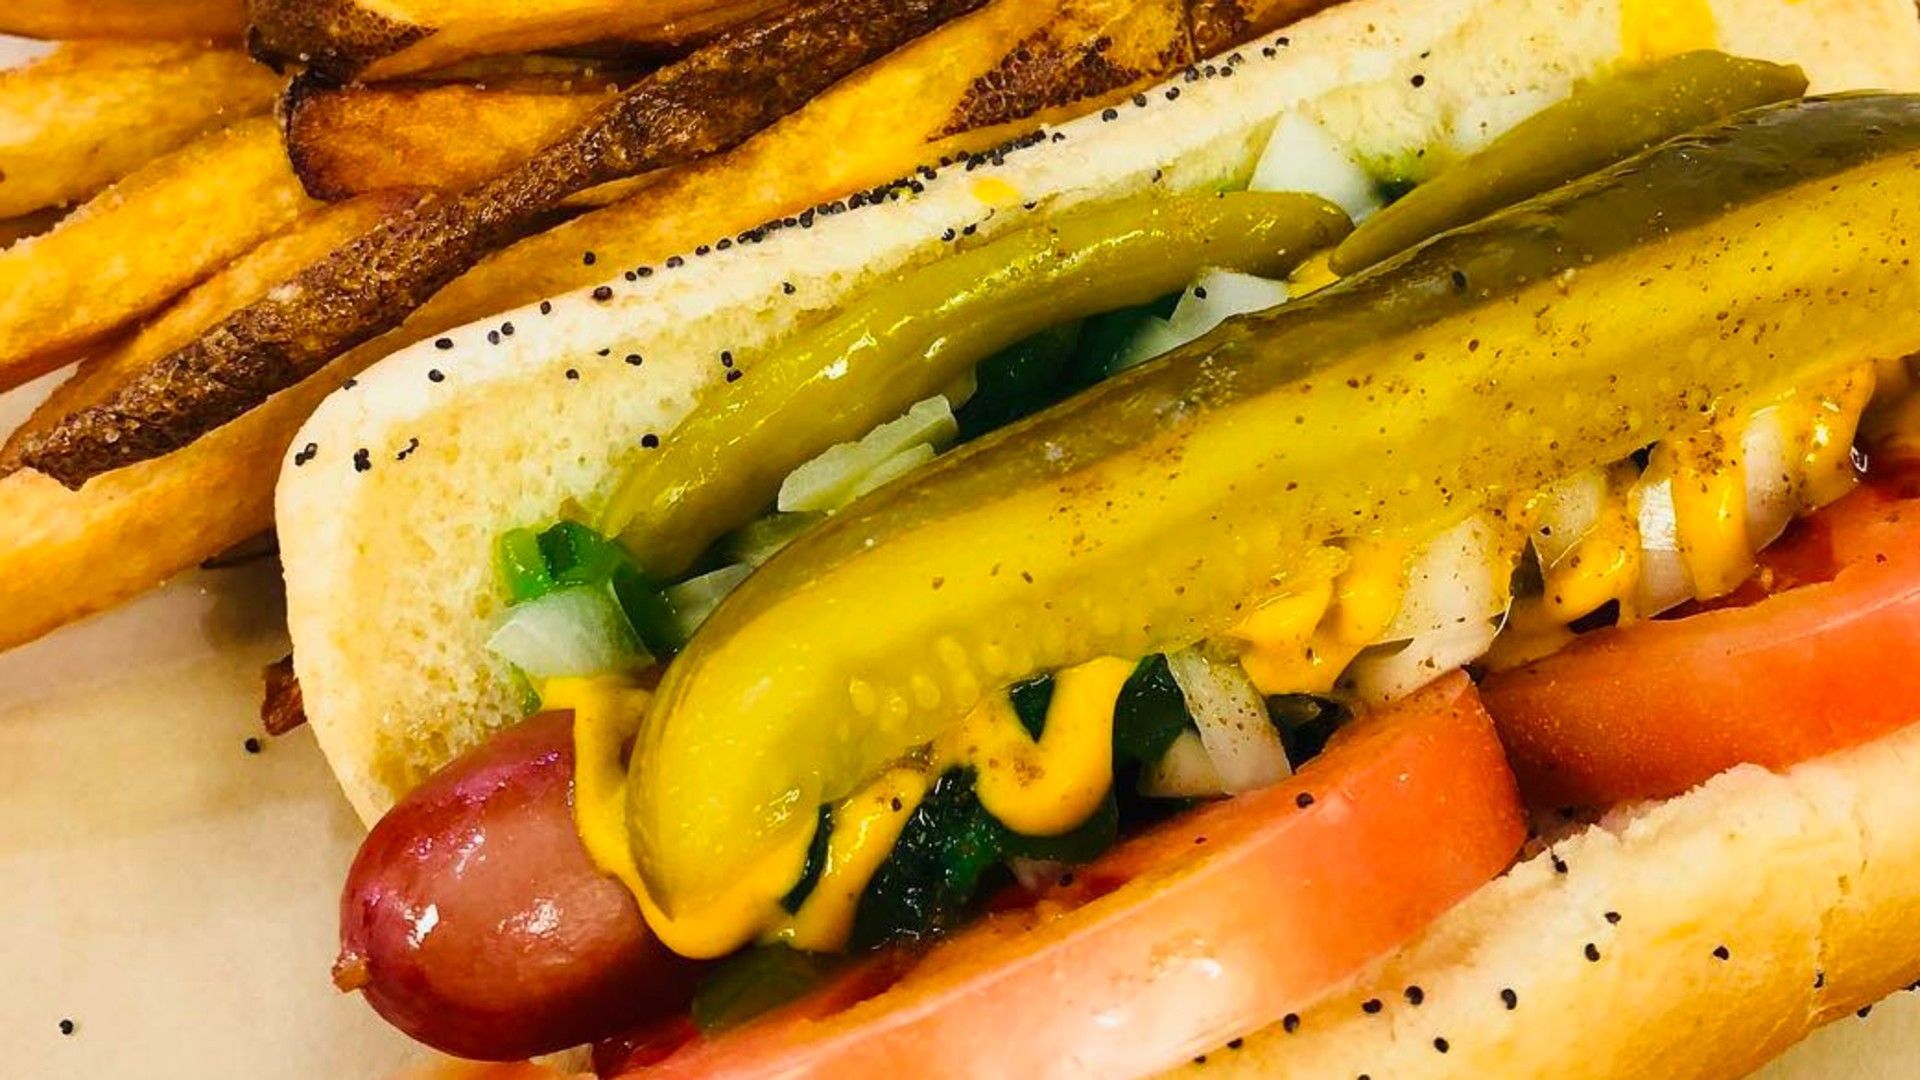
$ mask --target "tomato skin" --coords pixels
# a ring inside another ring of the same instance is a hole
[[[1866,486],[1811,517],[1802,533],[1762,560],[1791,589],[1679,619],[1641,623],[1589,633],[1560,653],[1487,678],[1481,688],[1529,802],[1540,807],[1600,806],[1675,795],[1744,762],[1775,769],[1872,740],[1920,719],[1920,503],[1882,486]]]
[[[1517,792],[1489,720],[1464,676],[1456,674],[1389,710],[1360,721],[1291,781],[1187,813],[1123,844],[1021,910],[997,914],[931,949],[916,967],[885,990],[824,1019],[807,1001],[716,1039],[695,1044],[644,1073],[670,1077],[828,1075],[840,1080],[898,1076],[907,1061],[915,1077],[1004,1076],[1037,1077],[1135,1075],[1174,1065],[1299,1009],[1414,933],[1509,865],[1526,834]]]

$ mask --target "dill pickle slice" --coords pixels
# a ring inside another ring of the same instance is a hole
[[[837,443],[852,441],[941,390],[995,352],[1053,326],[1180,291],[1206,266],[1280,277],[1348,233],[1350,222],[1333,204],[1309,195],[1238,192],[1197,195],[1147,195],[1028,228],[909,273],[763,358],[742,358],[743,379],[716,386],[658,450],[642,452],[603,513],[600,532],[619,536],[643,568],[660,578],[676,578],[715,539],[770,503],[787,473]]]
[[[1800,68],[1697,50],[1627,69],[1575,89],[1569,97],[1528,118],[1474,154],[1444,170],[1362,224],[1335,249],[1329,264],[1336,273],[1348,275],[1444,232],[1598,170],[1660,142],[1752,108],[1800,97],[1808,86]]]
[[[1249,603],[1334,571],[1327,545],[1356,538],[1413,539],[1666,437],[1686,436],[1802,380],[1869,356],[1904,356],[1920,348],[1920,287],[1907,234],[1920,213],[1920,96],[1860,95],[1772,107],[1670,143],[1419,248],[1414,254],[1270,312],[1233,321],[1209,336],[935,462],[916,481],[885,488],[791,545],[748,579],[668,670],[643,729],[629,776],[628,833],[649,892],[670,919],[697,918],[810,828],[816,810],[945,729],[994,688],[1102,655],[1141,656],[1225,631]]]

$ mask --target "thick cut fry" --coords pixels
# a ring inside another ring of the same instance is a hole
[[[1018,128],[1004,124],[944,135],[967,100],[1013,64],[1023,44],[1053,43],[1045,50],[1061,57],[1050,78],[1028,78],[1023,101],[1041,119],[1085,110],[1185,62],[1193,55],[1182,34],[1180,0],[998,0],[983,12],[944,27],[840,85],[747,145],[684,170],[669,170],[655,186],[608,210],[501,252],[436,297],[398,328],[351,351],[323,373],[181,451],[94,479],[75,495],[43,476],[23,471],[0,479],[0,519],[24,522],[16,540],[0,540],[0,648],[112,604],[254,533],[264,524],[275,475],[274,463],[324,386],[345,378],[400,347],[486,315],[606,278],[610,268],[648,263],[906,174],[917,164],[994,146]],[[1073,73],[1095,47],[1126,59],[1127,82],[1089,98],[1074,98]],[[26,577],[46,552],[57,552],[59,603],[9,592],[4,582]],[[146,567],[115,567],[111,573],[87,573],[112,550],[161,551]],[[1265,22],[1248,25],[1255,34],[1305,14],[1318,3],[1289,0],[1299,6],[1269,5]],[[232,512],[205,504],[210,490],[236,505]],[[816,167],[797,174],[790,166],[798,150]],[[580,258],[586,249],[602,253],[591,268]],[[810,153],[819,145],[839,145],[834,156]],[[993,115],[1010,116],[1021,106],[1009,104]]]
[[[47,232],[65,216],[65,211],[56,207],[0,221],[0,251],[19,241]]]
[[[25,66],[0,71],[0,217],[11,217],[87,198],[130,172],[206,132],[270,109],[281,80],[240,51],[179,43],[89,42],[68,44]]]
[[[1081,112],[1127,94],[1188,62],[1196,55],[1186,36],[1182,0],[1001,0],[974,16],[928,36],[842,84],[736,151],[663,176],[652,188],[500,252],[448,287],[421,313],[417,323],[437,329],[599,281],[605,272],[582,265],[582,252],[594,251],[599,266],[635,267],[796,214],[851,192],[875,188],[940,157],[987,149],[1038,122]],[[1327,4],[1327,0],[1270,0],[1238,27],[1239,40],[1300,18]],[[809,162],[805,171],[790,168],[796,159]],[[1110,66],[1089,64],[1088,57],[1102,57]],[[1106,72],[1105,79],[1089,79],[1088,71]],[[820,146],[833,146],[834,154],[814,153]]]
[[[574,79],[542,79],[538,85],[373,85],[329,89],[298,79],[286,105],[286,145],[294,169],[311,195],[328,201],[397,186],[425,185],[451,191],[464,190],[521,162],[565,134],[608,100],[619,87],[605,75]]]
[[[157,40],[204,39],[238,42],[244,35],[247,19],[245,0],[13,0],[0,7],[0,33],[54,40],[109,38]]]
[[[138,594],[270,525],[272,482],[288,439],[318,400],[370,360],[349,357],[185,451],[101,478],[75,493],[31,471],[0,478],[0,568],[0,650],[22,643],[65,623]],[[90,399],[308,265],[416,201],[414,193],[388,192],[320,209],[198,287],[123,346],[88,363],[28,420],[26,431],[48,425],[73,404]]]
[[[576,130],[519,167],[461,195],[441,195],[354,243],[142,373],[106,402],[81,410],[29,444],[23,456],[29,465],[75,488],[94,475],[169,452],[236,418],[271,394],[298,382],[341,353],[397,325],[440,288],[495,249],[538,230],[566,197],[594,186],[729,150],[851,74],[948,21],[982,6],[985,0],[816,0],[736,32],[667,67],[620,95]]]
[[[503,5],[494,0],[254,0],[252,11],[255,40],[262,54],[288,61],[304,59],[317,70],[339,78],[384,79],[440,68],[473,57],[537,51],[606,42],[675,46],[702,39],[792,4],[793,0],[561,0]]]
[[[17,242],[0,252],[0,391],[51,370],[164,303],[285,226],[311,204],[287,164],[274,120],[264,115],[207,136],[144,167],[75,211],[44,234]]]

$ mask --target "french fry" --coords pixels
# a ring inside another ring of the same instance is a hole
[[[697,41],[789,4],[794,0],[558,0],[501,5],[497,0],[255,0],[252,11],[255,40],[262,54],[289,61],[304,59],[315,69],[337,78],[388,79],[443,67],[474,57],[541,51],[606,42],[675,46]]]
[[[0,217],[11,217],[87,198],[135,169],[207,132],[270,109],[281,84],[277,77],[239,51],[194,44],[101,41],[69,43],[24,66],[0,71]]]
[[[422,326],[458,325],[502,309],[591,284],[605,277],[604,267],[652,265],[663,258],[900,178],[930,160],[987,149],[1041,122],[1094,108],[1191,61],[1183,0],[1003,0],[936,32],[839,84],[797,113],[729,153],[673,171],[647,189],[499,252],[441,292],[415,319]],[[1087,81],[1085,58],[1096,50],[1109,61],[1106,81]],[[585,251],[594,251],[598,268],[582,265]],[[832,145],[832,155],[813,152]]]
[[[109,38],[160,40],[204,39],[237,42],[243,37],[247,22],[245,0],[11,0],[0,8],[0,33],[54,40]]]
[[[19,241],[47,232],[65,216],[65,211],[55,207],[0,221],[0,251]]]
[[[75,493],[34,472],[15,472],[0,481],[0,568],[0,650],[138,594],[267,527],[280,456],[297,427],[319,400],[373,357],[345,358],[187,450],[100,478]],[[396,190],[318,209],[190,292],[124,345],[89,362],[26,422],[29,429],[46,426],[75,403],[91,400],[111,384],[152,361],[381,221],[411,205],[417,195]]]
[[[936,32],[850,78],[736,150],[666,174],[646,190],[498,252],[442,291],[394,336],[395,347],[502,310],[600,281],[606,274],[582,261],[583,252],[595,252],[595,267],[643,265],[899,178],[925,162],[987,149],[1022,131],[1121,99],[1203,54],[1187,39],[1187,0],[1002,0]],[[1218,51],[1304,17],[1335,0],[1200,0],[1211,22],[1194,24]],[[1097,68],[1083,62],[1096,52],[1111,63]],[[1087,80],[1089,69],[1108,72],[1107,81]],[[811,152],[819,145],[836,147],[830,156]],[[809,162],[805,171],[789,167],[796,159]]]
[[[523,161],[579,124],[619,87],[604,75],[587,78],[523,80],[504,86],[382,84],[327,88],[298,79],[287,99],[285,133],[288,156],[308,192],[319,199],[335,200],[390,187],[422,185],[455,191],[466,189]]]
[[[203,138],[151,163],[82,206],[45,233],[0,249],[0,391],[57,367],[119,331],[281,229],[313,205],[288,166],[274,119],[263,115]]]
[[[279,455],[323,392],[402,345],[551,293],[603,279],[611,267],[640,265],[889,180],[943,155],[983,150],[1045,118],[1093,108],[1188,60],[1179,0],[1001,0],[976,16],[948,26],[842,84],[738,150],[668,173],[624,203],[499,253],[412,315],[402,326],[353,350],[310,379],[180,451],[95,478],[75,493],[32,471],[0,477],[0,519],[22,523],[0,543],[0,648],[29,639],[65,621],[104,608],[252,535],[265,525]],[[1052,75],[1027,78],[1024,100],[987,107],[975,89],[1022,51],[1050,57]],[[1136,74],[1082,98],[1088,84],[1069,82],[1085,49],[1096,47],[1125,59]],[[120,364],[115,378],[83,381],[33,417],[31,430],[42,430],[64,410],[94,399],[137,365]],[[817,165],[831,159],[835,169],[794,174],[792,153],[842,139],[844,154],[806,156]],[[1248,36],[1281,24],[1315,0],[1281,0],[1266,5],[1270,20],[1241,28]],[[582,265],[583,249],[606,254],[593,270]],[[956,118],[970,118],[986,126],[955,131]],[[52,588],[22,585],[43,572]],[[17,453],[25,433],[6,448]],[[154,337],[147,355],[166,343]],[[1023,108],[1034,117],[1011,120]]]
[[[987,2],[983,0],[814,0],[725,36],[626,89],[569,134],[518,166],[468,191],[429,200],[404,220],[385,225],[246,308],[128,382],[109,400],[73,413],[29,444],[22,456],[30,466],[76,489],[90,477],[172,451],[243,414],[270,395],[298,382],[336,357],[402,323],[408,315],[490,252],[546,226],[567,197],[592,187],[699,159],[735,147],[852,74]]]

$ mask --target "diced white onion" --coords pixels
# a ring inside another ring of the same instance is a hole
[[[1194,731],[1182,732],[1159,760],[1142,771],[1138,791],[1143,795],[1155,798],[1200,798],[1225,794],[1225,787],[1204,744]]]
[[[730,558],[751,567],[757,567],[768,560],[820,521],[820,514],[784,514],[774,513],[759,518],[736,532],[730,542],[727,553]]]
[[[723,600],[751,574],[752,567],[737,563],[694,578],[665,590],[665,596],[672,611],[675,632],[682,641],[689,640]]]
[[[808,511],[827,512],[838,510],[857,498],[868,475],[918,444],[927,444],[929,448],[948,445],[958,436],[958,427],[948,400],[937,395],[914,405],[904,416],[876,428],[858,441],[835,445],[788,474],[778,494],[777,508],[784,512]]]
[[[1675,509],[1670,478],[1651,481],[1644,479],[1636,486],[1637,522],[1640,539],[1639,580],[1634,601],[1635,614],[1644,617],[1654,616],[1692,598],[1693,592],[1689,574],[1680,552]]]
[[[630,625],[607,589],[578,587],[560,590],[511,608],[487,642],[488,649],[516,666],[530,678],[582,677],[635,671],[648,666],[653,660],[635,640]]]
[[[933,460],[937,453],[930,443],[918,443],[880,463],[857,482],[850,493],[849,503],[869,493]]]
[[[1286,283],[1221,269],[1207,269],[1185,293],[1168,319],[1150,318],[1144,321],[1115,364],[1116,370],[1124,370],[1148,361],[1204,336],[1235,315],[1265,310],[1285,303],[1290,293]]]
[[[950,410],[956,410],[965,406],[975,394],[978,388],[977,369],[970,368],[957,377],[938,395],[946,400]]]
[[[1028,892],[1038,892],[1059,883],[1069,868],[1068,864],[1058,861],[1015,857],[1008,860],[1008,866],[1019,885]]]
[[[1343,676],[1341,684],[1363,703],[1380,705],[1407,696],[1436,679],[1483,656],[1492,645],[1499,628],[1499,621],[1482,618],[1418,636],[1399,647],[1379,646],[1369,650],[1356,659]]]
[[[1800,508],[1799,461],[1782,409],[1776,406],[1761,410],[1749,422],[1742,436],[1742,458],[1746,489],[1747,536],[1750,544],[1756,551],[1775,541],[1786,528]]]
[[[1479,624],[1505,611],[1512,563],[1500,546],[1496,532],[1477,515],[1444,532],[1421,549],[1409,561],[1406,589],[1399,609],[1380,642],[1404,641]]]
[[[1281,116],[1257,164],[1249,188],[1261,192],[1296,192],[1318,195],[1343,208],[1357,224],[1382,206],[1375,181],[1354,156],[1320,125],[1295,111]]]
[[[1168,321],[1170,332],[1183,343],[1203,337],[1233,316],[1270,309],[1286,302],[1289,295],[1288,286],[1283,282],[1222,269],[1204,270],[1193,286],[1184,293]]]
[[[1268,786],[1292,774],[1280,737],[1267,714],[1264,699],[1236,662],[1212,660],[1196,649],[1189,648],[1168,656],[1168,666],[1179,688],[1225,792],[1236,793]]]
[[[1176,336],[1168,321],[1160,318],[1147,318],[1115,362],[1113,369],[1117,372],[1132,368],[1173,350],[1185,342]]]
[[[1594,467],[1552,485],[1542,492],[1538,503],[1539,517],[1530,538],[1541,567],[1549,569],[1558,564],[1597,524],[1606,506],[1610,491],[1605,472]]]

